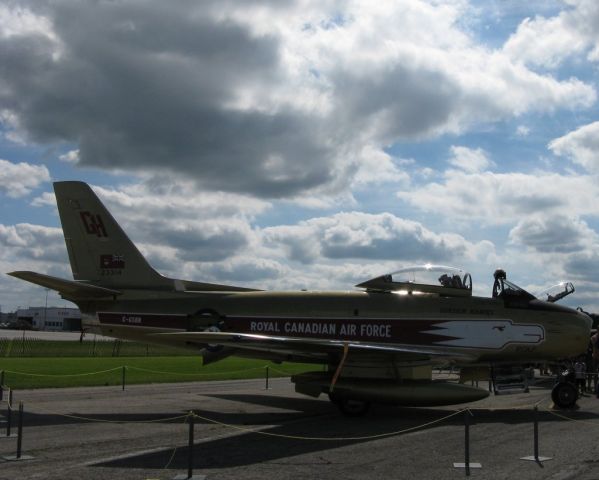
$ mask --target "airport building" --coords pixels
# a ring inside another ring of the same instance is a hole
[[[30,307],[26,309],[20,309],[16,311],[17,323],[17,328],[51,331],[81,331],[81,314],[79,310],[75,308],[47,307]]]

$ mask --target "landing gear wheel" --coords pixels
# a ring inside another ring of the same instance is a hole
[[[572,408],[575,404],[578,398],[578,393],[576,387],[570,383],[566,382],[560,382],[553,387],[551,396],[554,404],[560,408]]]
[[[364,416],[369,410],[370,406],[370,402],[361,400],[342,398],[329,394],[329,397],[332,403],[336,405],[342,413],[344,415],[348,417],[357,417]]]

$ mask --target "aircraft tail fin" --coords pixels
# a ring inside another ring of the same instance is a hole
[[[173,289],[173,280],[163,276],[153,269],[89,186],[85,182],[73,181],[54,182],[54,188],[60,217],[71,267],[74,279],[108,288],[161,288]]]

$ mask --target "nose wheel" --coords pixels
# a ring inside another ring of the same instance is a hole
[[[574,406],[578,398],[578,394],[577,390],[575,386],[568,382],[560,382],[553,387],[551,396],[554,404],[560,408],[565,408],[563,409],[571,408]]]

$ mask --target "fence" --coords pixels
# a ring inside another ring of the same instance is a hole
[[[189,351],[173,347],[148,344],[118,340],[105,340],[85,339],[81,341],[65,340],[49,340],[27,337],[17,338],[0,338],[0,357],[107,357],[130,356],[180,356],[189,355]]]
[[[470,418],[478,415],[478,409],[463,408],[465,409],[448,410],[445,415],[431,421],[411,427],[372,435],[351,436],[353,435],[319,437],[304,435],[290,435],[270,432],[245,425],[232,424],[191,411],[183,415],[143,420],[112,420],[105,418],[95,418],[91,416],[70,415],[51,411],[37,410],[28,412],[40,417],[46,415],[65,417],[70,420],[78,420],[84,423],[98,422],[130,425],[135,429],[135,424],[152,423],[178,423],[182,426],[181,439],[187,436],[187,476],[178,476],[174,478],[192,478],[195,458],[202,455],[201,448],[194,440],[195,420],[200,418],[203,422],[246,434],[253,434],[272,438],[275,442],[283,439],[300,442],[310,442],[345,443],[355,441],[368,441],[401,435],[442,425],[454,417],[463,415],[465,440],[463,445],[455,444],[455,457],[460,458],[463,454],[464,462],[453,462],[453,468],[464,469],[465,475],[469,477],[471,468],[483,468],[482,463],[470,461],[470,441],[469,432],[472,427]],[[498,413],[503,410],[530,411],[530,423],[532,428],[529,436],[521,438],[521,453],[528,453],[532,439],[534,454],[521,457],[505,458],[506,462],[522,460],[531,460],[542,466],[543,461],[551,460],[553,457],[542,457],[539,453],[539,401],[533,404],[517,407],[490,410]],[[19,401],[18,428],[18,435],[10,435],[10,419],[7,429],[7,436],[0,435],[0,439],[10,436],[17,437],[16,455],[4,456],[3,460],[27,460],[35,457],[22,454],[22,444],[24,432],[23,417],[23,403]],[[576,422],[581,426],[587,424],[595,428],[599,427],[599,421],[576,420],[564,414],[544,409],[546,414],[554,415],[564,421]],[[168,470],[179,446],[175,446],[164,467]],[[13,407],[12,396],[7,406],[9,414]],[[424,462],[427,456],[421,456]],[[480,460],[485,461],[484,455]]]

